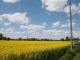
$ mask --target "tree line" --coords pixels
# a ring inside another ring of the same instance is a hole
[[[59,40],[63,41],[70,41],[70,39],[67,35],[65,39],[63,38],[60,39],[60,40],[47,39],[48,38],[43,39],[33,38],[26,38],[24,39],[20,37],[17,39],[12,39],[9,37],[5,37],[1,32],[0,35],[0,40],[14,40],[27,41],[61,41]],[[73,40],[79,40],[79,38],[73,38]]]
[[[0,40],[10,40],[10,38],[8,37],[2,36],[4,35],[0,33]]]
[[[70,41],[70,37],[66,36],[65,40],[64,38],[59,39],[62,41]],[[76,40],[80,40],[78,37],[77,38],[73,38],[74,42]]]

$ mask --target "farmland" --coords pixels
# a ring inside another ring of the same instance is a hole
[[[61,56],[65,54],[66,50],[65,46],[66,47],[69,46],[70,42],[69,44],[69,41],[2,41],[4,40],[0,41],[0,60],[47,60],[48,59],[49,60],[54,59],[55,60]],[[53,58],[54,55],[55,58]]]

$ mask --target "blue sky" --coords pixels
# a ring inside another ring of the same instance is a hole
[[[21,37],[23,38],[27,38],[28,35],[28,38],[43,38],[56,39],[65,38],[66,36],[70,36],[70,32],[69,29],[70,31],[69,25],[70,27],[69,16],[69,11],[68,0],[59,0],[61,1],[57,0],[0,0],[0,33],[3,33],[4,35],[5,36],[13,38],[17,38]],[[80,27],[75,17],[75,13],[76,14],[78,19],[80,19],[80,1],[78,0],[70,0],[72,3],[72,7],[73,7],[72,11],[73,13],[72,12],[73,23],[72,21],[73,29],[73,37],[80,37]],[[73,9],[74,9],[74,13],[73,10]]]

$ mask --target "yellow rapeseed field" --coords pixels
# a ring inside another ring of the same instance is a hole
[[[16,54],[18,56],[23,53],[27,53],[26,54],[33,52],[40,52],[41,51],[53,49],[60,48],[64,47],[69,45],[71,43],[68,41],[0,41],[0,54],[1,58],[3,56],[9,56],[11,54]]]

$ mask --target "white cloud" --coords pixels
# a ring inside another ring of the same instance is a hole
[[[49,15],[51,14],[49,12],[45,12]]]
[[[0,23],[4,22],[4,21],[1,17],[0,19]]]
[[[66,30],[59,30],[53,29],[55,30],[43,30],[42,34],[43,32],[43,36],[47,36],[46,37],[49,35],[53,37],[50,38],[56,39],[64,38],[67,36],[70,37],[70,31]],[[73,37],[77,38],[78,36],[80,39],[80,31],[73,31]],[[57,38],[57,37],[58,37],[59,38]]]
[[[3,2],[8,3],[15,3],[21,1],[19,0],[2,0]]]
[[[4,32],[4,28],[0,28],[0,33],[3,33]]]
[[[46,22],[43,22],[43,26],[46,26]]]
[[[61,25],[61,27],[68,27],[66,26],[68,25],[65,24]]]
[[[43,21],[43,25],[37,25],[31,24],[26,26],[22,25],[19,27],[22,29],[26,29],[29,34],[33,37],[34,37],[38,38],[41,34],[41,31],[44,30],[44,29],[46,25],[45,21],[44,23]]]
[[[29,33],[33,36],[39,36],[41,34],[39,32],[35,31],[28,31],[28,33]]]
[[[69,36],[69,34],[70,32],[66,30],[67,31],[63,30],[59,30],[53,29],[55,30],[43,30],[42,34],[43,32],[43,35],[48,36],[48,35],[53,36],[51,38],[57,39],[64,38],[66,37],[64,36]],[[59,38],[57,38],[57,37],[58,37]]]
[[[52,30],[43,30],[43,34],[52,34]]]
[[[80,2],[78,5],[78,12],[80,15]]]
[[[7,29],[2,28],[0,29],[0,33],[3,33],[4,35],[8,37],[11,37],[11,38],[19,38],[19,37],[23,37],[23,34],[24,36],[27,37],[27,35],[25,36],[25,33],[27,33],[28,34],[29,33],[28,37],[33,37],[34,38],[35,37],[35,38],[50,38],[50,39],[60,39],[60,38],[65,38],[66,36],[70,36],[70,31],[67,30],[57,30],[57,29],[53,29],[53,30],[41,30],[41,31],[33,31],[33,30],[29,30],[29,31],[14,31],[14,28],[7,28]],[[79,37],[80,38],[80,31],[73,31],[73,37]],[[27,33],[27,32],[29,32]],[[57,38],[58,37],[58,38]]]
[[[52,23],[52,27],[58,27],[60,25],[60,21],[54,23]]]
[[[31,24],[26,26],[22,25],[19,27],[22,29],[26,29],[30,31],[31,30],[32,31],[36,31],[43,30],[45,27],[41,25],[37,25]]]
[[[65,32],[64,30],[59,30],[53,29],[55,30],[43,30],[43,34],[50,34],[55,35],[59,35],[60,32],[61,34]]]
[[[13,31],[14,31],[14,28],[10,27],[10,28],[5,29],[5,31],[10,31],[8,32]]]
[[[43,4],[42,7],[45,8],[46,8],[46,10],[50,11],[54,11],[58,12],[63,11],[64,6],[66,5],[68,0],[41,0],[42,4]]]
[[[14,28],[10,27],[12,28],[6,28],[8,29],[2,28],[0,29],[0,33],[2,33],[6,36],[10,36],[8,35],[13,34],[14,30]]]
[[[18,13],[10,14],[6,14],[0,15],[0,17],[7,19],[11,22],[23,24],[28,24],[30,21],[29,17],[26,16],[26,12],[22,13],[16,12]]]
[[[73,15],[78,12],[78,6],[77,8],[76,4],[72,4],[71,8],[72,12]],[[68,14],[68,16],[70,11],[69,6],[66,6],[64,9],[64,12]]]
[[[74,27],[76,23],[74,22],[72,22],[72,27]],[[69,28],[70,27],[70,23],[68,23]]]
[[[11,27],[6,29],[5,28],[1,28],[0,30],[0,34],[1,32],[4,36],[12,38],[18,38],[23,36],[23,33],[25,36],[26,31],[15,31],[14,28]]]
[[[77,6],[77,4],[72,4],[71,7],[72,12],[73,16],[75,14],[80,14],[80,4],[79,2]],[[68,14],[69,16],[69,6],[67,6],[64,8],[64,12]]]
[[[70,19],[69,21],[68,19],[66,24],[62,24],[61,26],[62,28],[66,27],[70,27]],[[73,20],[72,25],[73,28],[76,24]]]
[[[68,0],[41,0],[42,4],[42,8],[44,8],[49,11],[56,12],[63,12],[68,14],[69,16],[69,5],[67,5]],[[73,15],[77,13],[78,14],[80,14],[80,4],[79,2],[77,6],[77,4],[72,4],[71,8],[72,12]],[[50,14],[49,12],[48,14]]]
[[[26,33],[26,31],[20,32],[22,31],[15,31],[14,34],[22,34]]]
[[[4,23],[5,26],[7,26],[11,24],[11,22],[7,22],[9,23]]]

